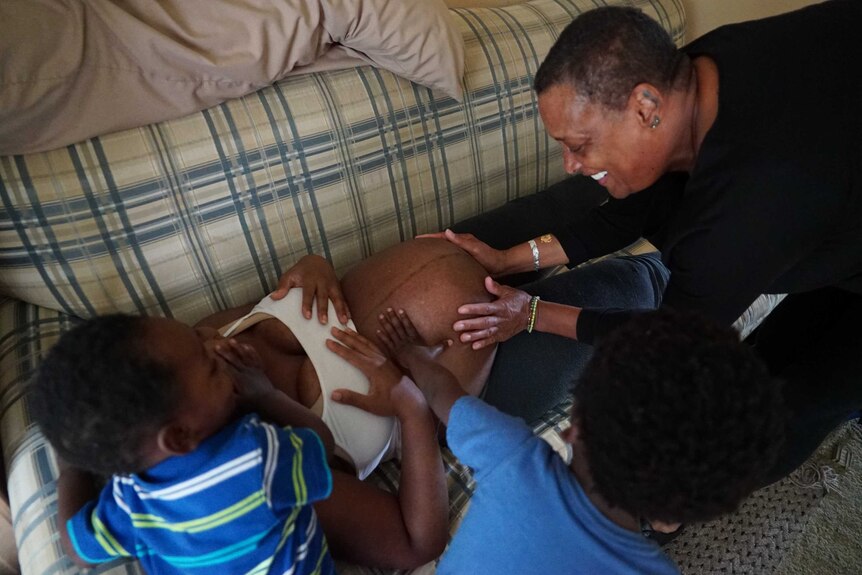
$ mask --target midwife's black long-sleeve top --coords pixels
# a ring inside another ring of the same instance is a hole
[[[611,200],[582,218],[554,230],[573,265],[620,248],[644,235],[659,249],[672,274],[662,305],[700,311],[730,325],[762,293],[795,293],[833,285],[862,294],[862,94],[862,33],[862,1],[833,0],[777,17],[720,28],[684,48],[690,57],[710,56],[719,70],[719,110],[714,124],[705,137],[691,174],[668,173],[651,187],[621,200]],[[592,342],[627,319],[633,311],[584,309],[578,323],[578,340]]]

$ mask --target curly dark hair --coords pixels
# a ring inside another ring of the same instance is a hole
[[[173,373],[143,352],[144,317],[117,314],[97,317],[84,322],[65,333],[50,351],[38,370],[30,397],[36,421],[49,441],[60,456],[71,464],[103,476],[141,471],[144,467],[141,450],[144,441],[166,421],[172,412],[178,391]]]
[[[688,57],[676,47],[668,33],[654,20],[639,10],[631,7],[610,6],[590,10],[578,16],[566,27],[552,47],[535,76],[534,88],[538,94],[555,85],[565,83],[575,88],[579,95],[612,110],[624,110],[632,90],[640,83],[649,83],[662,90],[673,88],[688,78]]]
[[[573,422],[577,425],[597,492],[610,504],[641,518],[669,522],[705,521],[737,508],[741,501],[761,484],[783,445],[786,413],[781,395],[781,382],[770,376],[764,364],[734,331],[698,314],[664,309],[639,315],[610,334],[597,347],[574,392]]]

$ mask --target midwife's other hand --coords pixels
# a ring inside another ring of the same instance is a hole
[[[457,246],[472,256],[480,263],[491,276],[498,277],[507,273],[507,252],[502,250],[498,250],[491,247],[477,238],[472,234],[466,233],[462,234],[456,233],[449,229],[445,230],[446,231],[420,235],[416,238],[432,238],[445,239]]]
[[[406,415],[405,409],[412,409],[425,403],[421,393],[412,381],[404,376],[401,370],[371,341],[350,329],[343,330],[333,326],[331,333],[335,339],[326,341],[326,347],[341,357],[361,371],[369,379],[369,389],[367,395],[345,389],[335,389],[332,394],[332,399],[337,402],[353,406],[376,415],[402,417]]]
[[[415,362],[433,362],[444,350],[452,345],[452,341],[447,339],[435,345],[426,345],[412,323],[408,315],[403,309],[395,310],[389,308],[378,316],[381,329],[377,330],[378,336],[391,355],[402,368],[412,372]]]
[[[326,324],[328,320],[328,301],[332,302],[341,323],[346,324],[350,317],[349,310],[341,289],[341,285],[331,264],[324,258],[315,254],[309,254],[300,259],[297,263],[281,276],[276,290],[271,293],[270,297],[275,300],[283,299],[292,287],[301,287],[303,291],[302,306],[302,314],[307,320],[312,318],[312,302],[316,299],[317,303],[318,317],[321,324]]]
[[[531,296],[523,291],[497,283],[490,277],[485,277],[485,286],[487,291],[497,297],[495,301],[488,303],[465,304],[458,308],[458,313],[467,316],[478,316],[454,322],[453,329],[460,334],[459,338],[461,342],[470,343],[472,348],[476,350],[507,340],[526,328],[528,323]]]

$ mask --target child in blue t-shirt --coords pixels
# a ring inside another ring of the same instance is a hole
[[[467,396],[449,372],[432,361],[437,350],[407,344],[420,341],[404,311],[387,314],[382,339],[421,389],[436,415],[446,424],[449,449],[473,470],[477,485],[465,518],[438,565],[437,575],[555,573],[670,574],[678,571],[650,536],[656,531],[670,533],[689,521],[704,521],[735,509],[762,481],[783,440],[784,424],[780,386],[734,331],[694,314],[665,310],[638,315],[599,344],[575,389],[571,425],[561,436],[571,447],[571,461],[564,461],[521,420],[504,414],[474,397]]]
[[[62,539],[68,553],[83,565],[136,556],[148,573],[335,573],[327,544],[311,503],[329,498],[333,481],[327,461],[334,447],[331,433],[319,418],[272,386],[254,349],[234,340],[208,339],[195,329],[173,320],[116,315],[92,319],[64,335],[41,366],[33,394],[39,424],[59,455],[61,473],[57,490]],[[98,494],[91,473],[111,477]]]

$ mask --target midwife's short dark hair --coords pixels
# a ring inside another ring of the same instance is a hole
[[[175,379],[170,371],[144,353],[142,340],[145,333],[144,318],[120,314],[97,317],[84,322],[65,333],[50,351],[38,371],[31,396],[36,421],[59,456],[74,465],[104,476],[113,474],[138,472],[144,468],[141,450],[144,440],[157,431],[173,412],[177,391]]]
[[[575,88],[578,94],[591,102],[600,104],[609,109],[620,110],[624,108],[634,87],[641,83],[649,83],[662,90],[670,89],[688,77],[688,57],[676,47],[668,33],[654,20],[636,8],[613,6],[594,9],[579,15],[566,27],[549,52],[536,74],[534,86],[538,94],[555,85],[566,84]]]
[[[733,510],[762,483],[784,441],[785,417],[780,382],[769,375],[765,366],[731,328],[723,326],[696,314],[666,310],[641,314],[601,341],[574,391],[573,422],[577,423],[596,490],[611,504],[638,517],[670,523],[704,521]]]

